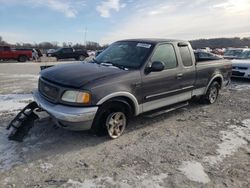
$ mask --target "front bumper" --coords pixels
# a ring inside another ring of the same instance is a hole
[[[98,109],[98,107],[75,107],[67,106],[59,104],[54,104],[44,99],[40,94],[38,90],[34,90],[36,91],[33,91],[33,97],[35,101],[41,109],[45,110],[52,118],[57,125],[61,127],[66,129],[79,131],[83,130],[87,130],[91,129],[94,118]]]

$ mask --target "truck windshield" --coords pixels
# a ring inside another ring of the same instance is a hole
[[[149,55],[153,47],[153,45],[149,43],[130,41],[123,41],[119,42],[116,42],[109,46],[109,47],[96,57],[96,62],[101,63],[111,63],[115,65],[127,68],[138,69]]]

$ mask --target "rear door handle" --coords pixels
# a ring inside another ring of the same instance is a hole
[[[177,79],[182,79],[183,75],[182,73],[178,74],[177,75]]]

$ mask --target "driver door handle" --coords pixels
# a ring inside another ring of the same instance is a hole
[[[177,74],[176,78],[177,76],[177,79],[182,79],[183,75],[182,73],[178,74]]]

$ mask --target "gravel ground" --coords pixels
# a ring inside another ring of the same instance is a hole
[[[25,140],[21,144],[7,140],[7,132],[5,128],[9,122],[22,107],[32,99],[31,92],[37,85],[39,63],[32,63],[20,64],[0,64],[0,187],[71,187],[75,188],[86,187],[148,187],[152,188],[167,187],[250,187],[250,99],[250,81],[234,80],[231,86],[222,90],[218,102],[213,105],[202,105],[194,102],[184,108],[152,118],[140,116],[133,119],[122,137],[116,140],[110,140],[106,137],[97,137],[87,132],[71,132],[55,127],[48,117],[37,122]]]

